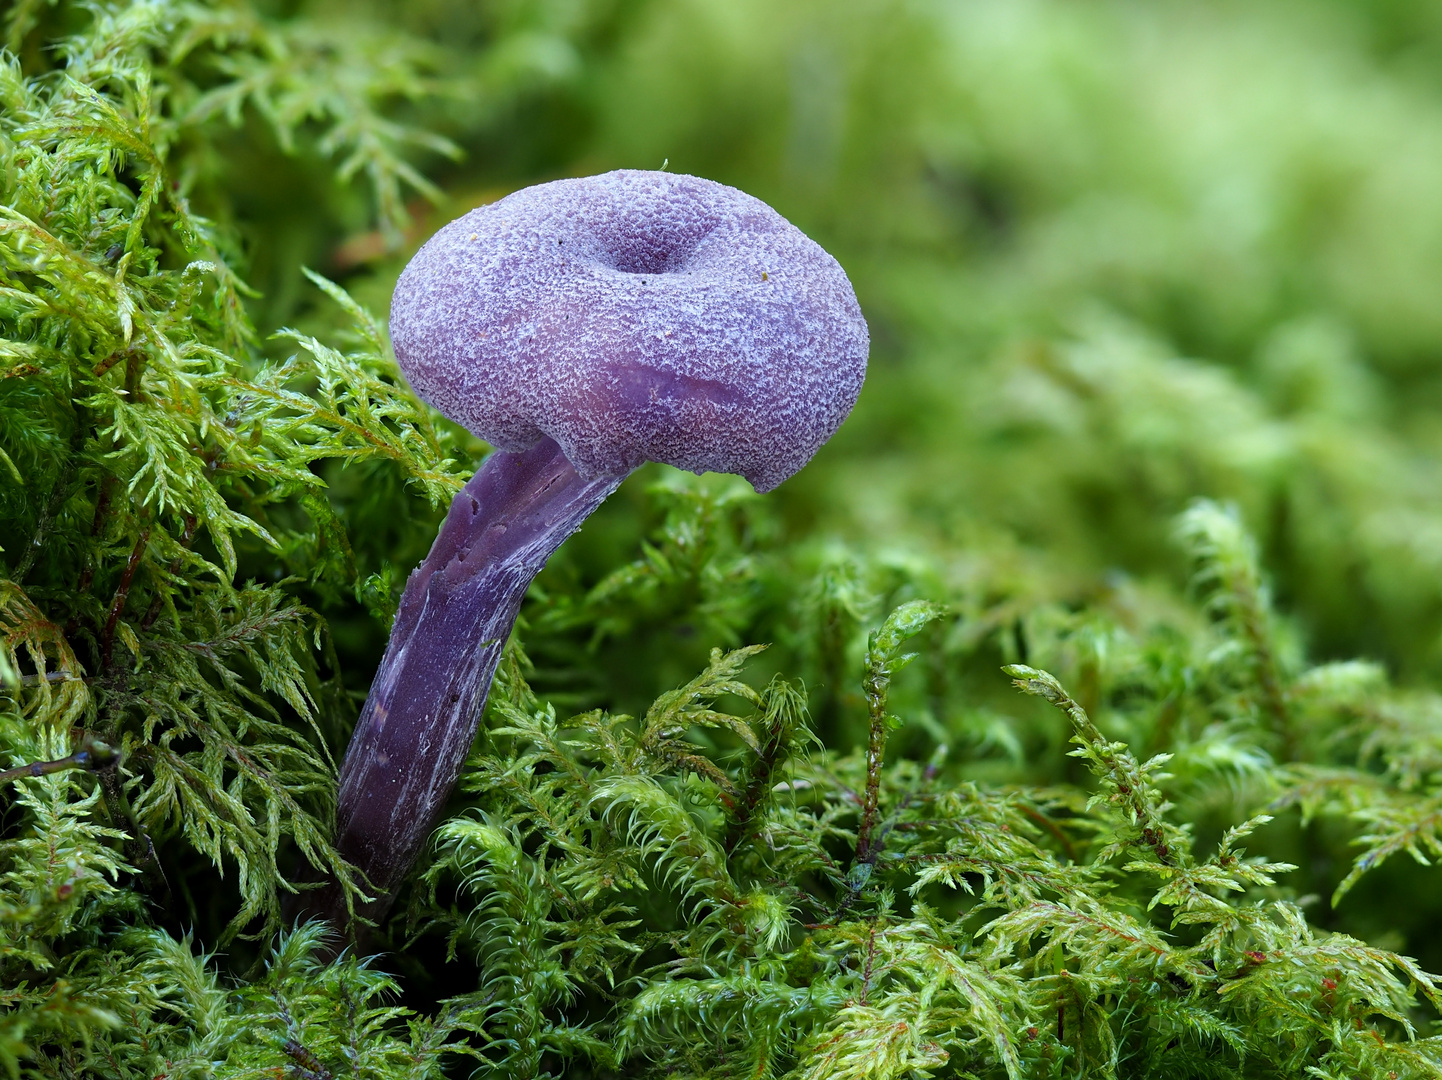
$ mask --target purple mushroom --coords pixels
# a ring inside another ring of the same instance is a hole
[[[867,326],[845,273],[832,257],[764,203],[735,189],[696,177],[659,172],[620,171],[526,188],[448,224],[419,251],[399,278],[392,304],[391,331],[400,366],[419,396],[497,448],[454,501],[429,555],[407,581],[388,645],[341,768],[336,846],[369,877],[376,898],[359,913],[374,920],[386,911],[449,796],[475,732],[492,676],[528,586],[554,550],[642,462],[659,461],[692,471],[737,472],[764,493],[798,471],[848,416],[863,383],[869,345]],[[337,890],[322,905],[339,922]]]

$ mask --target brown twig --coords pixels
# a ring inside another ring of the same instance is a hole
[[[129,558],[110,606],[107,620],[101,637],[101,673],[108,671],[112,654],[114,637],[120,617],[124,610],[136,571],[143,556],[150,534],[149,528],[144,528],[138,538]]]
[[[145,355],[141,350],[131,349],[128,353],[126,361],[124,388],[133,401],[141,401],[140,386],[140,379],[144,369]]]
[[[126,353],[121,350],[117,350],[109,355],[92,369],[92,373],[96,378],[103,377]]]
[[[296,1063],[292,1068],[293,1073],[305,1080],[333,1080],[333,1075],[309,1048],[293,1039],[288,1039],[281,1045],[284,1052]]]
[[[82,741],[81,748],[64,758],[48,761],[32,763],[0,771],[0,784],[7,784],[17,779],[29,777],[39,777],[74,768],[94,769],[105,766],[116,759],[117,753],[109,744],[87,737]]]

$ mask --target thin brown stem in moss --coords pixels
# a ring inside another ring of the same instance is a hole
[[[107,620],[102,633],[101,642],[101,672],[108,672],[112,655],[114,638],[120,618],[125,608],[133,581],[149,539],[150,531],[148,527],[141,531],[128,560],[109,608]]]

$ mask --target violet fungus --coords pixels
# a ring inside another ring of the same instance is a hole
[[[740,473],[759,491],[769,491],[800,469],[846,418],[862,387],[869,345],[867,328],[847,277],[832,257],[764,203],[733,188],[695,177],[659,172],[623,171],[529,187],[448,224],[420,250],[401,275],[392,302],[391,331],[399,364],[419,396],[497,448],[454,501],[430,554],[407,582],[387,648],[341,768],[336,845],[368,877],[376,898],[358,913],[374,920],[385,912],[446,802],[475,732],[495,668],[527,588],[554,549],[641,463],[657,460],[688,470]],[[333,885],[327,914],[342,918]]]

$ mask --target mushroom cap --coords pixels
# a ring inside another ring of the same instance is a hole
[[[857,400],[865,374],[870,335],[851,286],[838,262],[766,204],[734,188],[689,175],[628,170],[528,187],[451,222],[427,242],[404,269],[393,296],[390,327],[397,359],[418,395],[499,449],[522,450],[550,436],[583,476],[624,473],[651,459],[689,470],[740,473],[759,491],[770,490],[800,469],[841,424]]]

